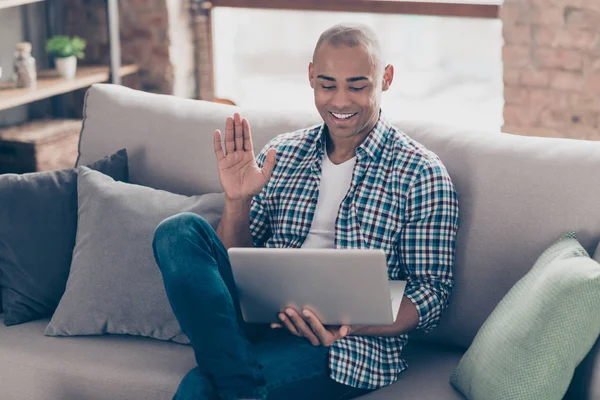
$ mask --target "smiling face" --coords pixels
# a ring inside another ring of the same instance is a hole
[[[372,129],[378,120],[381,101],[381,93],[389,88],[393,75],[393,67],[389,64],[384,70],[377,56],[372,55],[366,46],[361,45],[351,46],[343,45],[335,46],[325,41],[316,50],[313,58],[313,62],[309,64],[309,77],[311,86],[314,90],[315,102],[317,109],[328,128],[332,140],[353,138],[360,143]]]

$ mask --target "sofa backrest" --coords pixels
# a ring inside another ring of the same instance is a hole
[[[543,250],[569,230],[575,230],[587,252],[593,252],[600,238],[600,142],[565,139],[528,137],[497,133],[470,131],[426,123],[397,121],[387,112],[388,118],[399,128],[437,154],[446,166],[458,192],[460,204],[460,226],[457,240],[455,272],[455,290],[438,328],[426,335],[416,335],[421,339],[467,347],[486,318],[512,285],[530,269]],[[274,135],[303,128],[320,122],[317,113],[286,112],[240,109],[224,105],[141,92],[118,86],[99,84],[88,90],[78,164],[85,164],[125,147],[130,155],[130,179],[134,183],[188,195],[220,191],[213,149],[213,130],[224,128],[224,119],[238,109],[250,121],[256,153]]]

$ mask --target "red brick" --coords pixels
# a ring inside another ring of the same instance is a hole
[[[596,0],[552,0],[552,1],[561,5],[565,7],[568,7],[584,9],[595,11],[600,11],[600,3]]]
[[[600,26],[600,11],[596,11],[587,9],[579,8],[568,7],[564,9],[565,20],[567,25],[584,29],[598,29],[598,26]]]
[[[553,71],[550,84],[550,88],[568,91],[582,91],[586,85],[586,81],[583,75],[575,73],[570,72],[558,71]]]
[[[600,108],[600,94],[595,95],[590,93],[570,93],[569,98],[570,108],[574,110],[583,111],[588,111],[597,112]]]
[[[570,0],[572,1],[580,8],[596,11],[600,12],[600,3],[596,0]]]
[[[569,94],[565,92],[555,90],[545,89],[530,89],[530,103],[532,107],[535,107],[540,109],[549,107],[560,108],[567,108],[569,101]]]
[[[517,87],[505,87],[504,92],[504,99],[507,104],[522,105],[527,105],[529,102],[529,91],[527,88]]]
[[[592,10],[596,11],[600,11],[600,3],[596,0],[528,0],[534,6],[542,7],[546,6],[567,8],[566,7]]]
[[[543,110],[540,115],[540,125],[547,128],[560,129],[564,128],[567,124],[567,120],[569,116],[568,112],[564,109],[553,108],[551,109]]]
[[[505,125],[502,129],[502,132],[508,133],[525,136],[546,137],[564,137],[562,133],[556,130],[551,129],[547,128],[525,127],[517,127]]]
[[[562,49],[544,48],[536,48],[533,52],[533,57],[537,65],[544,68],[553,68],[576,71],[582,69],[583,65],[583,57],[581,53],[576,51]]]
[[[600,131],[597,127],[583,126],[572,126],[565,130],[565,136],[569,138],[584,140],[600,140]]]
[[[504,24],[512,25],[525,24],[529,24],[529,8],[528,3],[521,1],[517,3],[506,3],[500,7],[500,17]]]
[[[532,7],[531,11],[531,22],[535,25],[551,26],[553,27],[560,26],[564,25],[565,21],[565,13],[563,7],[550,7],[546,6],[544,7]]]
[[[145,64],[148,60],[150,47],[151,43],[141,40],[135,41],[124,41],[122,45],[122,49],[123,57],[127,56],[130,60],[135,60],[136,63]]]
[[[531,65],[531,52],[529,46],[515,45],[505,45],[503,48],[503,57],[504,65],[510,67],[520,67],[527,66]]]
[[[593,75],[588,78],[588,83],[586,87],[589,93],[596,94],[600,94],[600,75]]]
[[[504,109],[504,120],[507,125],[511,125],[524,127],[533,126],[536,124],[538,115],[537,114],[537,110],[529,107],[516,105],[505,104]]]
[[[600,35],[597,31],[574,29],[567,29],[559,32],[557,36],[555,45],[558,47],[582,50],[594,50],[600,41]]]
[[[129,0],[127,1],[123,1],[120,3],[125,4],[129,2],[130,8],[137,10],[138,13],[142,10],[146,10],[148,11],[155,10],[164,10],[166,13],[165,7],[164,0]]]
[[[535,69],[524,69],[521,73],[520,77],[522,85],[530,87],[545,87],[549,86],[550,82],[550,78],[551,74],[549,70],[545,70]]]
[[[539,26],[534,28],[533,33],[533,39],[536,44],[542,46],[550,47],[554,46],[558,35],[558,30],[547,27],[543,27]]]
[[[151,55],[153,59],[157,58],[162,59],[168,63],[169,59],[169,48],[165,46],[154,46],[152,50]]]
[[[531,26],[525,25],[514,25],[505,24],[503,27],[503,36],[506,44],[530,44],[532,40]]]
[[[504,68],[504,74],[503,76],[504,80],[504,84],[507,86],[518,86],[520,83],[520,70],[518,69],[508,68]]]
[[[587,50],[592,50],[596,48],[600,42],[600,33],[590,30],[572,29],[554,29],[546,27],[537,27],[533,33],[534,42],[539,45],[547,47],[555,47],[568,49]]]
[[[587,127],[596,128],[597,116],[596,112],[588,112],[581,110],[571,110],[569,119],[568,124],[571,127]]]
[[[168,13],[166,10],[162,11],[154,11],[141,13],[137,19],[137,22],[139,26],[151,27],[155,29],[168,29]]]
[[[596,58],[598,59],[594,59],[590,60],[590,72],[593,74],[600,74],[600,58]]]
[[[120,39],[124,42],[132,40],[141,39],[143,39],[148,40],[153,38],[153,34],[150,29],[152,28],[148,27],[142,28],[137,28],[133,27],[135,28],[129,30],[126,34],[122,34]]]

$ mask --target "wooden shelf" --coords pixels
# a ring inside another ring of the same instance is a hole
[[[109,66],[78,66],[76,77],[72,80],[68,80],[58,77],[54,70],[42,71],[38,73],[37,88],[33,89],[27,88],[12,88],[0,90],[0,111],[57,95],[67,93],[82,88],[90,86],[95,83],[105,82],[109,80]],[[136,73],[140,68],[136,65],[125,65],[120,68],[120,76],[124,76]]]
[[[45,1],[46,0],[0,0],[0,9],[23,5],[33,3]]]

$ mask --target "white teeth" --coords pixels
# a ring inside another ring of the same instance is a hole
[[[356,113],[344,114],[340,114],[331,112],[331,114],[335,116],[336,118],[341,119],[346,119],[354,115]]]

